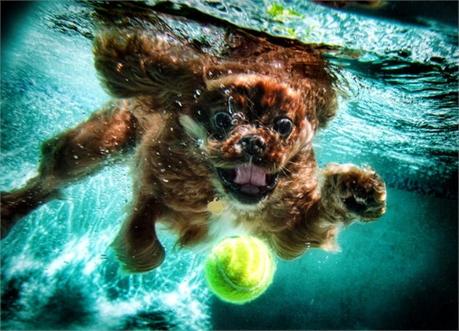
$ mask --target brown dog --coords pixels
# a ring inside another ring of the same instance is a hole
[[[135,179],[132,211],[112,244],[118,257],[127,271],[142,272],[157,267],[164,260],[164,250],[156,236],[155,223],[160,220],[177,233],[180,245],[192,245],[209,240],[211,226],[218,229],[220,220],[209,211],[209,203],[217,199],[225,205],[233,226],[241,226],[251,233],[266,240],[280,257],[289,259],[299,256],[309,247],[333,248],[339,224],[348,224],[355,218],[370,220],[381,216],[385,210],[385,185],[374,171],[350,165],[329,165],[323,171],[318,170],[312,147],[312,137],[335,114],[336,104],[332,81],[319,51],[310,46],[227,27],[223,45],[216,51],[206,51],[204,46],[186,39],[170,28],[161,17],[153,15],[140,29],[138,25],[107,29],[94,40],[95,65],[106,88],[116,99],[85,122],[44,143],[39,173],[22,188],[2,195],[2,236],[6,234],[19,218],[53,197],[60,188],[101,168],[107,159],[123,156],[135,146]]]

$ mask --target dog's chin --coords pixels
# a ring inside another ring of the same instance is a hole
[[[244,206],[256,205],[267,197],[273,191],[277,184],[278,174],[271,174],[262,168],[254,165],[243,164],[235,167],[236,168],[216,168],[219,179],[228,195]]]

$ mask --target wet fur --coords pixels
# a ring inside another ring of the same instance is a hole
[[[55,196],[60,188],[96,171],[110,160],[121,159],[130,150],[135,150],[134,193],[131,212],[112,245],[125,269],[132,272],[144,272],[160,265],[165,257],[164,250],[156,235],[155,223],[161,220],[178,235],[178,244],[188,246],[209,241],[209,230],[218,220],[208,212],[208,204],[216,198],[225,201],[236,223],[251,233],[265,239],[279,256],[289,259],[299,256],[310,247],[336,249],[335,239],[340,227],[358,218],[368,220],[378,218],[385,211],[385,187],[381,179],[370,169],[362,169],[352,165],[330,165],[322,170],[318,169],[312,147],[312,137],[318,129],[325,126],[336,110],[336,99],[332,79],[319,52],[313,48],[296,44],[279,45],[244,31],[230,31],[226,37],[227,48],[219,54],[208,54],[198,47],[183,40],[167,29],[155,29],[154,22],[151,31],[131,27],[110,29],[100,33],[94,42],[95,64],[102,82],[115,100],[83,123],[44,143],[39,174],[22,188],[2,195],[2,236],[6,235],[18,219]],[[227,195],[215,173],[214,166],[229,166],[247,161],[238,146],[240,138],[248,134],[257,134],[266,141],[267,149],[260,164],[270,171],[281,173],[277,188],[263,202],[249,208],[241,206]],[[211,118],[215,112],[233,106],[241,115],[232,132],[220,140],[213,137]],[[288,138],[282,139],[271,127],[272,121],[280,115],[290,117],[296,126]]]

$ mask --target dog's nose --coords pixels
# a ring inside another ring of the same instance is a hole
[[[265,141],[261,137],[254,135],[244,136],[240,141],[240,144],[244,153],[251,156],[259,156],[263,155],[264,151],[265,151],[266,147]]]

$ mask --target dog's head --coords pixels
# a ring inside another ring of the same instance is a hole
[[[318,124],[313,102],[305,95],[272,77],[250,74],[239,74],[208,81],[206,85],[206,90],[202,92],[193,108],[191,116],[181,116],[181,123],[190,134],[197,139],[201,148],[210,162],[215,174],[215,184],[217,189],[228,196],[235,202],[246,205],[254,205],[266,198],[275,188],[280,177],[288,174],[288,167],[292,157],[302,149],[310,147],[312,138]]]
[[[310,147],[313,134],[318,127],[323,127],[335,113],[335,99],[331,78],[319,53],[307,47],[280,47],[261,39],[254,43],[252,39],[228,51],[239,54],[235,61],[223,62],[203,51],[199,52],[171,34],[153,34],[136,30],[110,30],[97,37],[94,44],[95,64],[102,81],[109,92],[118,98],[151,97],[154,108],[172,112],[181,110],[180,121],[190,135],[195,138],[215,175],[214,182],[217,190],[243,205],[255,205],[269,195],[275,188],[281,176],[288,176],[292,159],[300,150]],[[244,52],[253,58],[244,64]],[[264,56],[260,62],[254,61],[255,56]],[[240,41],[248,37],[239,34]]]

